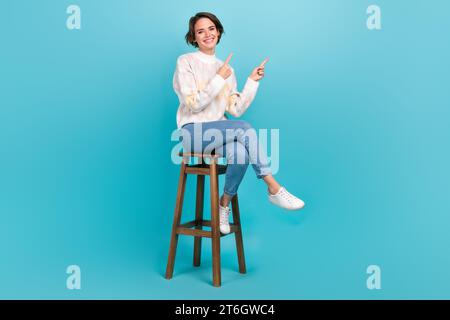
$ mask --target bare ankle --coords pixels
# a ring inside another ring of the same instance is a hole
[[[223,207],[228,207],[230,201],[227,196],[223,195],[222,196],[220,199],[220,205]]]
[[[279,185],[275,186],[269,186],[268,189],[269,193],[273,195],[274,194],[275,194],[280,190],[281,186]]]

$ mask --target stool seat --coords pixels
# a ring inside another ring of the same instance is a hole
[[[210,175],[210,166],[207,164],[196,164],[192,165],[187,165],[185,170],[187,174],[208,175]],[[217,174],[221,175],[226,173],[227,166],[225,165],[221,165],[217,164]]]
[[[166,273],[166,279],[172,279],[177,245],[179,235],[183,235],[194,236],[194,266],[200,266],[201,250],[201,238],[210,238],[212,242],[213,270],[213,284],[216,288],[221,286],[220,253],[220,238],[227,235],[220,232],[219,221],[219,194],[218,189],[219,183],[218,178],[220,174],[226,173],[227,165],[222,165],[217,163],[218,158],[222,158],[224,156],[213,154],[204,154],[185,152],[178,153],[183,159],[181,166],[171,237]],[[230,223],[230,234],[234,234],[235,238],[238,258],[239,270],[240,273],[246,273],[239,207],[237,193],[231,200],[231,210],[233,218],[233,223]],[[197,175],[197,181],[195,219],[189,222],[181,223],[182,209],[186,182],[188,174]],[[205,175],[210,177],[211,220],[206,220],[203,217]],[[185,158],[195,157],[199,159],[200,164],[188,164]],[[210,160],[209,164],[203,162],[204,157]],[[203,230],[203,227],[210,227],[212,231]]]
[[[214,150],[210,153],[203,153],[185,152],[181,151],[179,152],[179,156],[183,157],[189,157],[208,158],[219,158],[223,157],[223,156],[215,154],[215,150]]]

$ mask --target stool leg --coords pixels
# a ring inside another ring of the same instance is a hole
[[[241,273],[246,273],[246,269],[244,253],[243,241],[241,227],[239,207],[237,193],[232,199],[232,207],[233,221],[237,228],[237,229],[235,233],[235,237],[238,257],[239,269],[240,274]]]
[[[201,224],[195,227],[195,229],[202,229],[201,220],[203,220],[203,214],[204,192],[204,187],[205,175],[198,175],[197,178],[196,204],[196,211],[195,218],[196,222]],[[194,237],[194,253],[193,266],[200,266],[201,256],[201,249],[202,237]]]
[[[178,240],[178,236],[177,229],[180,224],[183,202],[186,180],[186,173],[185,171],[186,165],[183,158],[183,161],[181,167],[180,175],[179,179],[177,195],[174,217],[173,223],[170,243],[170,247],[168,259],[166,270],[166,276],[165,274],[166,279],[171,279],[173,274],[174,265],[177,246]]]
[[[212,239],[213,270],[213,286],[218,287],[221,285],[221,277],[220,254],[220,238],[219,215],[219,206],[218,183],[218,175],[216,161],[213,157],[210,164],[210,187],[211,209],[211,217]]]

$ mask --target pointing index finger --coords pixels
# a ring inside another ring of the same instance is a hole
[[[264,67],[265,65],[269,60],[269,58],[268,58],[264,59],[264,60],[260,65],[260,67]]]
[[[233,53],[230,53],[230,54],[225,61],[224,65],[225,64],[228,64],[231,59],[233,55]]]

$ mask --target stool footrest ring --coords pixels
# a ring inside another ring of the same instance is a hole
[[[192,236],[212,238],[212,232],[210,231],[198,229],[191,229],[199,226],[206,227],[211,227],[211,220],[194,220],[179,225],[176,230],[177,234],[190,235]],[[234,223],[230,223],[230,234],[239,231],[239,226],[235,225]],[[221,237],[227,235],[221,233]]]

